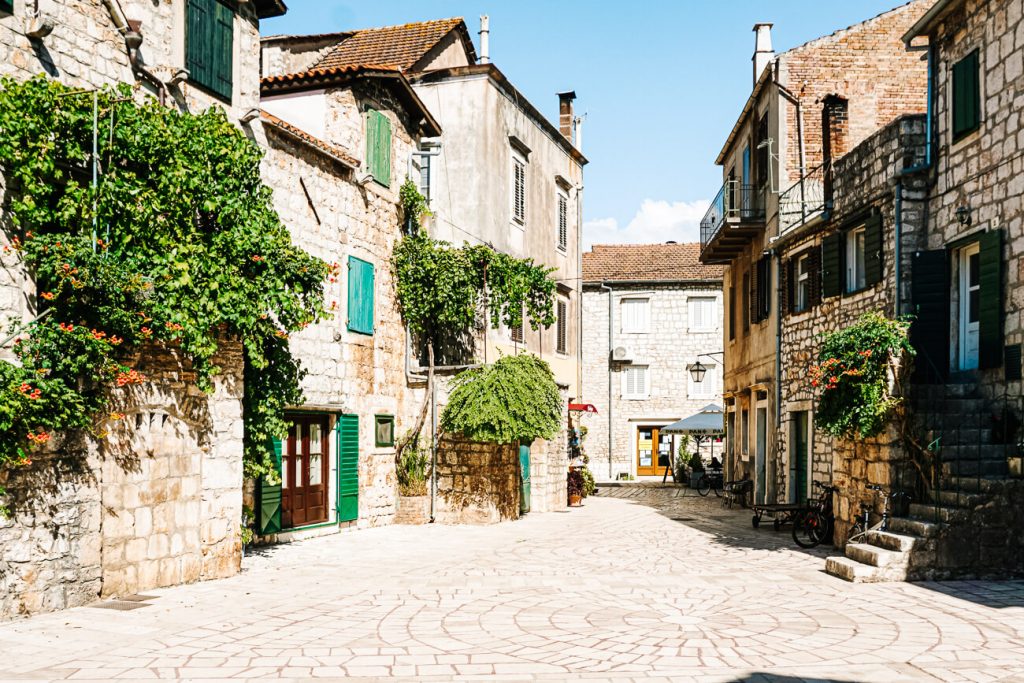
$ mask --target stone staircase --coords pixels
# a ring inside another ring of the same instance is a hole
[[[856,542],[846,544],[844,556],[829,557],[826,561],[826,572],[852,582],[877,582],[936,579],[954,575],[945,568],[958,566],[955,543],[944,542],[946,538],[968,535],[974,532],[966,527],[958,535],[955,528],[967,524],[973,512],[991,504],[994,497],[1001,491],[1008,473],[1007,446],[993,443],[992,413],[973,382],[951,384],[915,400],[916,415],[925,438],[941,453],[942,468],[939,488],[928,491],[925,502],[911,503],[907,516],[891,517],[886,531],[871,531]]]

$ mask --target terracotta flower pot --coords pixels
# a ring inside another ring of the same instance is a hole
[[[569,506],[573,507],[577,507],[582,505],[582,495],[576,494],[571,494],[569,497]]]

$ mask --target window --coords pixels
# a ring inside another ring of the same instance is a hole
[[[389,415],[375,415],[375,447],[389,447],[394,446],[394,430],[395,420],[393,416]]]
[[[758,323],[767,319],[770,315],[771,271],[771,258],[766,256],[759,259],[756,263],[753,272],[754,277],[751,319],[752,323]]]
[[[366,126],[366,140],[367,144],[366,153],[366,165],[367,171],[374,179],[378,183],[386,187],[390,187],[391,175],[391,123],[387,116],[377,110],[371,109],[367,111]]]
[[[621,301],[621,332],[626,333],[645,333],[649,331],[650,319],[650,298],[623,298]]]
[[[419,191],[427,201],[429,203],[431,196],[431,156],[418,156],[419,162]]]
[[[743,409],[741,413],[741,442],[740,446],[742,454],[746,455],[749,450],[748,446],[749,442],[749,410]]]
[[[690,372],[690,366],[687,366],[687,378],[688,383],[687,394],[688,398],[699,398],[703,399],[714,398],[718,395],[718,376],[715,365],[705,365],[706,371],[702,382],[695,382]]]
[[[559,193],[557,198],[558,206],[558,214],[557,218],[558,222],[558,249],[564,252],[567,250],[568,236],[568,199],[566,195]]]
[[[726,418],[726,451],[729,456],[735,455],[735,413],[733,409],[729,409]]]
[[[354,332],[370,335],[374,334],[374,310],[375,284],[374,265],[359,258],[349,256],[348,266],[348,290],[347,311],[348,315],[347,330]]]
[[[648,366],[627,366],[623,372],[622,398],[627,399],[645,399],[649,397],[648,371]]]
[[[687,297],[689,323],[687,328],[691,331],[713,331],[716,327],[716,301],[715,297]]]
[[[231,101],[233,86],[232,74],[233,68],[233,32],[234,12],[220,0],[188,0],[186,10],[186,66],[191,81],[216,95]]]
[[[735,288],[731,286],[729,287],[728,302],[729,313],[728,320],[728,331],[730,340],[735,340]]]
[[[557,302],[557,329],[556,351],[560,354],[567,354],[567,301],[560,298]]]
[[[758,189],[761,189],[768,184],[770,176],[769,167],[771,150],[768,144],[769,138],[769,132],[768,113],[767,111],[759,118],[756,134],[756,180]]]
[[[866,284],[865,257],[866,252],[865,245],[866,229],[862,226],[848,232],[846,238],[846,292],[851,293],[865,288]]]
[[[743,330],[745,335],[749,331],[750,323],[750,317],[744,313],[750,309],[750,273],[748,272],[743,274],[742,283],[742,289],[741,294],[743,302],[741,313],[743,320]]]
[[[512,194],[512,215],[515,222],[521,225],[525,225],[526,211],[525,203],[526,201],[526,163],[524,158],[514,152],[512,161],[513,171]]]
[[[980,101],[979,52],[975,50],[952,66],[952,132],[954,142],[960,140],[979,128],[981,119]]]
[[[797,258],[796,273],[796,288],[794,306],[794,312],[799,312],[806,311],[810,307],[811,275],[811,260],[809,254],[803,254]]]

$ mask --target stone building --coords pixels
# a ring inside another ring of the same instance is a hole
[[[667,244],[643,245],[597,245],[583,255],[584,328],[583,333],[584,388],[587,401],[595,406],[599,414],[584,416],[583,425],[588,429],[585,446],[595,478],[604,482],[628,477],[663,476],[678,446],[673,436],[660,434],[660,428],[697,413],[708,404],[721,402],[722,355],[721,350],[723,316],[722,267],[699,262],[700,244]],[[702,382],[695,382],[689,369],[699,360],[708,369]],[[700,453],[707,459],[722,446],[707,441]]]
[[[296,242],[315,255],[339,267],[339,276],[327,285],[327,298],[336,315],[291,337],[292,354],[301,359],[307,372],[302,382],[306,404],[293,407],[291,435],[273,446],[282,465],[281,485],[260,482],[254,498],[259,533],[282,540],[335,531],[341,526],[385,524],[393,520],[396,499],[395,440],[412,425],[424,392],[408,385],[405,333],[397,307],[390,263],[393,245],[402,234],[399,189],[404,179],[405,163],[423,137],[437,137],[441,129],[400,72],[392,68],[354,66],[266,77],[262,82],[262,120],[257,139],[266,150],[263,168],[266,183],[274,190],[274,205]]]
[[[135,364],[149,379],[148,383],[120,391],[113,397],[118,410],[129,416],[107,439],[55,442],[50,452],[35,454],[32,465],[2,474],[12,517],[0,520],[0,616],[47,611],[83,604],[102,596],[125,595],[160,586],[236,574],[241,558],[242,464],[241,350],[226,339],[213,362],[222,368],[209,395],[193,386],[191,370],[171,348],[144,348]],[[0,1],[0,74],[22,80],[43,72],[67,85],[88,89],[127,83],[139,98],[154,97],[183,111],[198,112],[217,105],[245,129],[245,114],[259,106],[259,19],[286,12],[281,0],[261,0],[229,6],[213,0],[169,0],[157,3],[139,0],[49,0],[38,5],[27,0]],[[0,278],[0,324],[31,319],[36,311],[35,288],[15,254],[4,255]],[[3,218],[3,244],[9,241],[7,220]]]
[[[776,55],[771,46],[771,23],[754,26],[753,89],[715,162],[722,167],[724,184],[701,223],[701,262],[725,265],[724,286],[725,314],[724,334],[725,370],[723,391],[728,436],[727,477],[754,479],[754,499],[770,501],[803,500],[809,493],[812,476],[798,475],[798,462],[789,459],[784,435],[789,433],[792,420],[811,419],[801,407],[784,403],[784,367],[780,360],[783,327],[780,315],[781,252],[776,243],[796,227],[822,220],[830,209],[825,195],[832,162],[904,113],[923,113],[927,83],[926,67],[919,55],[905,51],[901,36],[927,10],[930,0],[916,0],[873,18]],[[825,134],[833,126],[843,129],[842,138]]]
[[[498,250],[554,268],[553,276],[558,280],[557,323],[549,329],[493,327],[486,321],[468,358],[447,359],[444,363],[491,362],[499,355],[529,351],[548,361],[567,398],[579,396],[579,234],[584,158],[575,143],[576,119],[572,110],[573,92],[559,95],[559,127],[544,117],[488,58],[484,41],[479,58],[463,20],[457,18],[315,36],[272,36],[263,40],[263,65],[265,81],[293,72],[322,72],[383,63],[401,71],[444,131],[437,137],[420,140],[420,149],[395,160],[395,174],[415,178],[434,212],[427,225],[432,236],[455,243],[489,244]],[[533,510],[548,510],[564,506],[567,449],[564,432],[555,440],[530,445]],[[278,116],[300,127],[308,124],[301,118],[315,110],[302,107]],[[425,370],[414,357],[409,376],[421,377]]]

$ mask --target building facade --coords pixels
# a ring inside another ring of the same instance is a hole
[[[584,347],[584,391],[588,402],[597,408],[597,414],[586,414],[582,419],[587,431],[585,447],[595,479],[605,481],[656,476],[663,477],[678,452],[679,438],[659,432],[661,428],[696,413],[709,404],[721,402],[722,355],[721,348],[723,316],[722,267],[699,263],[699,244],[668,244],[648,245],[597,245],[583,255]],[[705,440],[700,451],[705,458],[719,452],[723,444]],[[690,370],[699,360],[707,369],[702,382],[696,382]]]
[[[928,0],[918,0],[777,55],[771,47],[771,24],[756,24],[753,63],[754,87],[715,162],[722,167],[724,184],[701,224],[701,262],[726,265],[724,279],[725,320],[724,329],[725,372],[723,389],[727,432],[727,478],[753,478],[755,501],[804,501],[811,492],[812,472],[799,470],[806,459],[790,459],[785,435],[794,421],[814,419],[801,406],[784,404],[781,355],[782,321],[779,314],[784,273],[776,243],[797,226],[821,220],[831,208],[825,200],[832,162],[902,114],[922,112],[927,83],[926,66],[919,55],[905,51],[901,36],[927,10]],[[797,445],[805,454],[812,446],[813,432],[808,429],[808,441]],[[843,137],[825,134],[831,125],[843,129]],[[831,473],[823,471],[816,474],[827,481]]]

